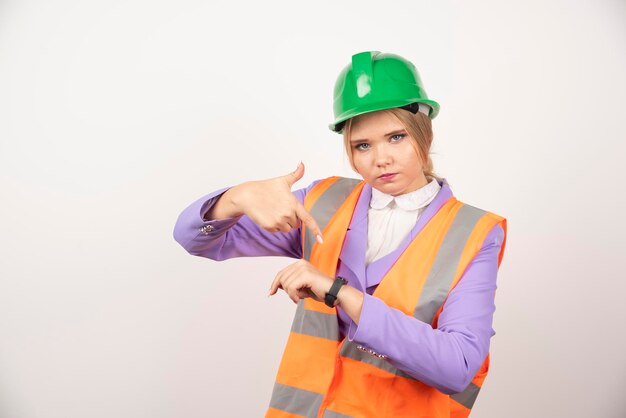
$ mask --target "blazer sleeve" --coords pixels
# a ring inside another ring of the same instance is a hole
[[[504,237],[504,230],[497,224],[489,233],[477,255],[473,259],[457,284],[449,294],[441,311],[436,330],[430,325],[389,306],[380,299],[366,292],[358,325],[351,321],[348,332],[348,339],[386,356],[390,363],[415,378],[447,394],[459,393],[465,389],[478,371],[489,351],[490,339],[495,333],[492,327],[499,253]]]
[[[205,215],[217,201],[231,187],[227,187],[212,192],[198,199],[192,203],[181,212],[174,226],[173,235],[174,239],[190,254],[219,261],[236,257],[275,256],[285,256],[295,258],[302,258],[301,237],[300,228],[295,228],[288,232],[270,232],[257,225],[246,215],[219,220],[206,220]],[[321,180],[315,180],[309,186],[293,191],[294,196],[302,203],[309,190]]]

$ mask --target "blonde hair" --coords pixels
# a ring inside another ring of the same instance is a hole
[[[433,139],[432,123],[430,117],[420,112],[414,114],[407,110],[395,108],[380,110],[380,112],[385,112],[394,115],[402,124],[410,136],[413,140],[413,144],[418,156],[422,159],[423,171],[426,178],[434,178],[441,183],[444,179],[437,175],[434,171],[430,150]],[[354,165],[353,150],[350,143],[351,127],[353,121],[357,116],[346,121],[343,131],[344,146],[351,166],[354,171],[358,173]]]

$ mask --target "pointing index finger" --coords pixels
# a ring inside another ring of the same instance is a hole
[[[299,201],[296,210],[296,214],[299,219],[310,229],[311,229],[316,236],[318,243],[323,244],[322,232],[315,220],[312,216]]]

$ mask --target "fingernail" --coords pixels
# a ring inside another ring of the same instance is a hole
[[[319,234],[317,234],[317,240],[319,244],[323,244],[323,240],[321,235]]]

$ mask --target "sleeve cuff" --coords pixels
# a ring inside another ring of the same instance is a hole
[[[206,236],[209,233],[219,234],[220,232],[228,229],[235,225],[243,215],[216,220],[206,220],[205,217],[206,213],[210,210],[217,201],[230,187],[227,187],[211,193],[208,199],[203,202],[199,210],[200,222],[203,226],[201,230]]]
[[[349,341],[363,344],[367,344],[367,342],[371,337],[372,332],[371,325],[373,323],[372,318],[376,316],[378,299],[364,292],[364,297],[358,324],[351,320],[348,331],[348,337]]]
[[[200,207],[200,217],[202,222],[209,222],[205,218],[206,213],[210,210],[219,198],[227,191],[232,187],[225,187],[209,194],[202,203]]]

